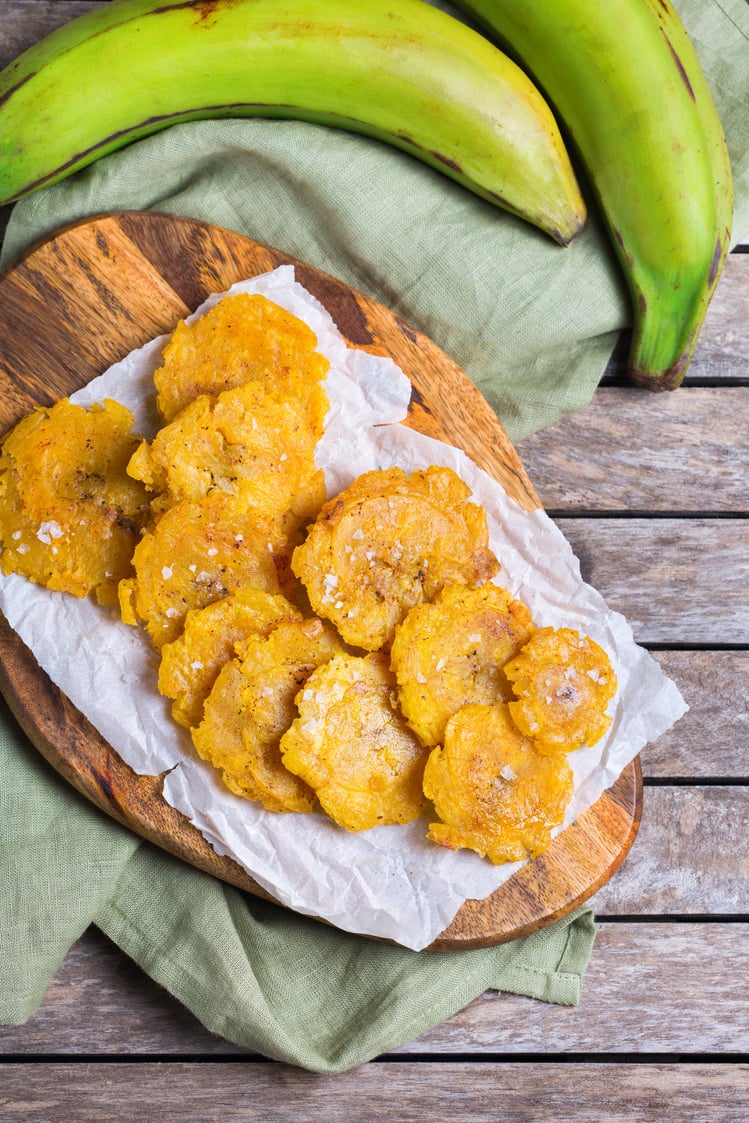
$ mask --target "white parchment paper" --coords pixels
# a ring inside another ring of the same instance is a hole
[[[156,691],[157,658],[142,631],[123,625],[116,610],[40,588],[15,575],[0,576],[0,608],[51,678],[138,774],[167,774],[164,797],[195,824],[218,853],[231,856],[280,902],[304,914],[323,918],[344,930],[387,938],[416,950],[426,947],[447,927],[466,898],[484,898],[513,874],[520,863],[496,867],[469,851],[450,852],[426,840],[426,821],[348,834],[319,814],[274,814],[223,789],[214,770],[196,756],[188,733],[171,720],[168,701]],[[506,495],[501,486],[456,449],[402,427],[410,395],[410,383],[394,362],[347,347],[326,310],[295,280],[293,267],[285,266],[229,290],[262,293],[309,323],[331,365],[325,386],[331,405],[317,457],[332,495],[364,471],[397,465],[410,470],[436,464],[452,467],[468,484],[490,520],[490,542],[502,565],[497,581],[528,605],[537,626],[571,626],[591,636],[609,652],[620,686],[611,704],[612,726],[599,745],[570,754],[576,789],[564,825],[569,824],[597,800],[645,745],[663,734],[688,708],[677,689],[647,652],[634,643],[627,620],[609,609],[598,592],[582,580],[578,563],[558,527],[541,511],[527,513]],[[167,338],[162,336],[127,356],[72,397],[82,405],[113,397],[133,411],[136,431],[150,437],[158,424],[152,378]],[[200,315],[225,294],[215,294],[194,315]]]

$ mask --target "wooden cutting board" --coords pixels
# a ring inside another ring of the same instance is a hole
[[[291,262],[299,281],[325,305],[350,345],[375,353],[390,355],[409,377],[413,390],[407,425],[461,448],[528,511],[541,505],[511,443],[488,404],[461,369],[429,339],[375,301],[310,266],[235,233],[205,223],[155,213],[126,212],[79,222],[39,245],[0,278],[0,433],[4,433],[35,405],[48,405],[79,388],[134,348],[171,329],[210,293],[224,290],[234,282]],[[136,776],[49,679],[0,613],[0,688],[31,742],[61,775],[100,809],[154,843],[208,873],[259,896],[268,896],[234,861],[217,855],[193,826],[161,798],[161,776]],[[488,946],[527,934],[563,916],[596,891],[621,864],[633,841],[640,822],[642,789],[639,761],[633,762],[599,801],[558,837],[544,855],[528,863],[490,898],[467,902],[433,947],[439,951]]]

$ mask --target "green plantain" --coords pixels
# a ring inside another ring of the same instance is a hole
[[[540,227],[563,245],[569,243],[585,222],[585,206],[553,116],[540,94],[523,72],[483,36],[443,12],[418,0],[113,0],[60,28],[25,52],[0,75],[0,205],[59,180],[125,144],[177,122],[210,117],[247,116],[295,118],[364,133],[411,153],[482,197]]]
[[[693,45],[669,0],[488,0],[457,0],[458,6],[523,65],[548,98],[588,174],[630,288],[634,321],[629,363],[630,378],[653,389],[672,389],[682,382],[729,248],[733,213],[732,179],[725,138],[715,102]]]

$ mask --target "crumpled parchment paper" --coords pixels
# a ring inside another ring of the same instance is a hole
[[[278,901],[301,913],[321,918],[345,930],[390,939],[416,951],[429,945],[447,927],[466,898],[485,898],[515,872],[520,863],[496,867],[470,851],[451,852],[426,840],[426,820],[348,835],[320,814],[274,814],[223,789],[214,769],[196,757],[188,732],[171,720],[168,701],[156,691],[157,658],[143,632],[123,624],[114,610],[35,586],[17,575],[0,576],[0,608],[51,678],[138,774],[165,773],[164,797],[194,823],[218,853],[231,856]],[[576,789],[564,824],[570,823],[599,798],[643,747],[666,731],[688,709],[676,687],[646,651],[634,643],[627,620],[609,609],[598,592],[581,579],[579,565],[563,535],[543,511],[526,512],[507,496],[502,487],[458,450],[400,425],[408,406],[411,384],[392,361],[347,347],[326,310],[295,279],[290,265],[232,287],[231,291],[261,292],[310,324],[332,366],[325,386],[331,405],[317,459],[325,471],[328,494],[335,494],[363,471],[398,465],[408,471],[436,464],[452,467],[469,485],[488,516],[491,545],[503,566],[496,580],[528,606],[537,625],[569,626],[591,636],[610,654],[620,685],[610,707],[612,726],[600,744],[570,754]],[[135,351],[71,397],[84,406],[111,396],[133,410],[136,431],[148,438],[158,425],[152,375],[159,363],[166,335]],[[215,294],[194,315],[201,314],[225,294]]]

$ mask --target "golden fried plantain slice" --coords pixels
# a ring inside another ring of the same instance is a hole
[[[142,485],[127,477],[125,467],[139,440],[131,434],[132,415],[125,407],[111,400],[85,409],[64,398],[49,409],[38,409],[26,417],[5,437],[0,455],[0,561],[4,573],[16,572],[48,588],[84,597],[93,591],[100,603],[117,604],[117,582],[131,572],[130,560],[141,528],[148,517],[148,498]]]
[[[260,796],[258,790],[247,773],[243,772],[241,763],[244,756],[243,730],[244,716],[242,701],[242,692],[244,685],[240,661],[234,657],[221,667],[204,706],[204,715],[199,725],[190,731],[197,753],[220,772],[223,781],[228,788],[244,798],[257,800]]]
[[[203,722],[191,733],[198,753],[221,771],[224,782],[235,793],[261,802],[267,810],[281,812],[309,812],[316,802],[313,791],[296,775],[288,771],[282,761],[278,742],[296,717],[294,699],[314,669],[324,663],[341,649],[334,632],[319,619],[284,621],[264,636],[257,635],[247,640],[244,659],[234,659],[223,667],[206,702]]]
[[[415,606],[396,629],[391,649],[391,664],[399,685],[399,700],[402,711],[423,744],[431,746],[442,742],[447,720],[463,706],[470,703],[493,704],[513,697],[503,671],[504,664],[521,650],[534,630],[529,609],[506,590],[490,582],[478,587],[448,585],[440,591],[434,601]]]
[[[156,650],[176,639],[183,629],[186,613],[218,600],[248,584],[274,595],[281,592],[268,527],[237,507],[236,499],[224,493],[217,493],[197,502],[183,501],[170,508],[143,536],[133,554],[135,576],[119,583],[119,598],[123,620],[131,625],[143,622]]]
[[[616,676],[607,653],[591,639],[573,629],[545,627],[536,631],[522,651],[505,666],[505,673],[512,684],[517,700],[509,702],[510,712],[519,729],[535,739],[539,752],[570,752],[584,745],[593,746],[605,733],[611,722],[606,706],[617,690]]]
[[[444,585],[452,583],[475,584],[490,579],[500,567],[489,547],[486,517],[482,508],[471,501],[469,487],[450,469],[434,466],[408,475],[400,468],[370,471],[357,478],[352,485],[323,506],[304,543],[293,552],[292,569],[305,586],[315,613],[331,620],[347,643],[372,652],[390,644],[395,628],[415,604],[432,599]]]
[[[537,752],[532,739],[523,736],[513,723],[506,703],[493,705],[469,704],[451,718],[446,727],[444,745],[432,749],[425,769],[424,792],[434,804],[439,821],[429,825],[428,838],[450,849],[468,848],[487,858],[496,865],[541,854],[550,844],[553,828],[561,824],[573,791],[572,772],[563,753],[549,756]]]
[[[324,810],[338,825],[353,833],[379,825],[406,823],[418,817],[423,806],[422,777],[426,753],[404,722],[395,704],[395,680],[387,666],[387,658],[379,653],[362,657],[341,653],[313,673],[296,699],[300,715],[281,739],[281,751],[284,764],[313,788]]]
[[[237,654],[238,646],[255,634],[264,635],[283,620],[301,619],[301,614],[282,594],[274,595],[252,586],[242,586],[237,591],[201,608],[189,610],[185,618],[183,633],[172,642],[162,646],[158,678],[159,692],[173,700],[172,715],[179,724],[188,727],[197,726],[202,719],[204,703],[222,666]]]
[[[151,490],[164,494],[157,507],[162,510],[175,501],[201,498],[217,490],[231,492],[259,514],[280,517],[291,511],[308,520],[315,517],[325,498],[324,475],[315,465],[315,447],[321,436],[328,405],[327,394],[317,382],[300,394],[290,389],[281,396],[261,382],[254,381],[222,393],[215,399],[201,394],[157,433],[151,444],[143,442],[128,465],[128,472]]]
[[[299,380],[304,383],[319,382],[326,376],[329,366],[328,360],[316,351],[317,339],[314,333],[304,322],[263,296],[240,293],[225,297],[190,325],[181,320],[164,350],[162,366],[154,373],[158,408],[163,418],[169,422],[189,403],[202,394],[213,396],[252,380],[263,380],[283,390]]]

